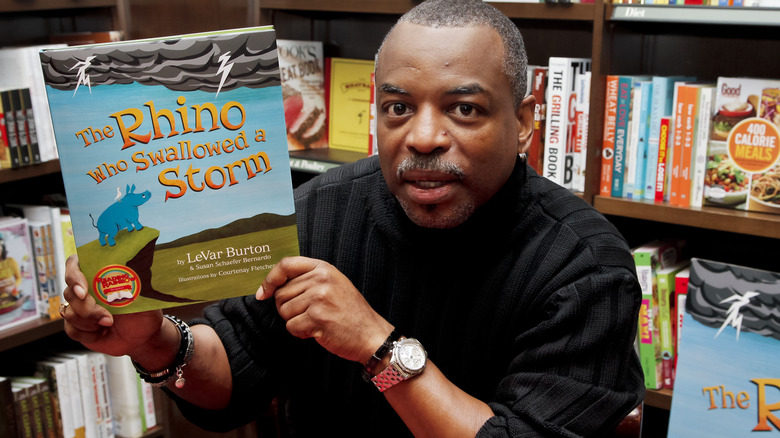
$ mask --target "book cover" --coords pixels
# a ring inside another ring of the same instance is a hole
[[[74,237],[81,268],[89,280],[89,288],[98,303],[114,313],[127,313],[253,294],[265,275],[282,257],[299,254],[275,34],[272,27],[263,27],[42,51],[41,56]]]
[[[328,147],[328,134],[327,107],[325,97],[325,76],[323,46],[322,41],[308,41],[277,39],[279,63],[282,83],[283,102],[287,132],[287,138],[289,150],[315,149]]]
[[[544,171],[542,175],[562,186],[568,188],[572,188],[573,147],[574,124],[575,120],[572,114],[576,97],[574,90],[576,74],[590,71],[592,61],[587,58],[550,57],[548,62],[547,97],[545,136],[543,167]]]
[[[673,374],[675,350],[675,342],[674,337],[676,332],[674,328],[676,321],[675,287],[676,283],[676,277],[679,272],[689,266],[690,260],[683,260],[680,262],[664,268],[659,269],[656,275],[657,281],[658,300],[659,308],[659,335],[661,347],[662,364],[663,388],[673,389]]]
[[[629,130],[629,138],[626,149],[627,162],[626,167],[625,197],[631,199],[642,199],[643,195],[645,165],[647,157],[647,131],[649,120],[649,114],[652,91],[652,81],[635,81],[631,105],[631,124]]]
[[[654,202],[663,202],[666,196],[668,163],[669,163],[668,157],[670,149],[670,143],[672,136],[672,121],[671,117],[662,117],[660,123],[656,171],[656,175],[654,191]]]
[[[780,430],[780,421],[776,415],[780,377],[776,366],[780,357],[780,332],[777,319],[773,316],[780,293],[780,273],[761,270],[694,258],[692,262],[685,309],[682,340],[679,346],[676,378],[670,413],[668,432],[668,438],[693,438],[719,436],[735,438],[777,434]]]
[[[329,58],[329,90],[328,94],[329,104],[329,148],[363,152],[368,156],[369,134],[369,123],[371,83],[371,74],[374,70],[374,61],[369,60],[342,58]]]
[[[694,145],[692,153],[691,168],[690,207],[701,207],[703,204],[703,192],[706,169],[708,146],[710,134],[713,103],[715,92],[714,84],[703,86],[699,88],[699,98],[695,124]]]
[[[617,114],[617,110],[619,82],[619,76],[615,75],[608,75],[606,78],[605,90],[606,89],[605,101],[604,122],[602,145],[600,186],[599,195],[609,197],[612,193],[612,181]]]
[[[647,159],[645,171],[645,176],[644,199],[651,200],[655,200],[657,178],[660,131],[661,121],[661,117],[671,117],[672,115],[675,82],[696,80],[692,77],[682,76],[652,76],[652,92],[649,117],[647,139]]]
[[[704,187],[704,205],[769,213],[780,214],[780,146],[780,116],[778,110],[780,99],[780,80],[748,78],[719,77],[717,81],[714,114],[711,121],[712,125]]]
[[[0,218],[0,330],[9,328],[39,318],[37,299],[37,281],[35,277],[34,258],[31,246],[31,241],[27,218]]]

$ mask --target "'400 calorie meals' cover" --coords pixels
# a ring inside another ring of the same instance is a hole
[[[113,313],[131,313],[254,293],[269,270],[283,257],[299,254],[280,78],[274,30],[271,26],[156,39],[123,42],[41,51],[41,59],[80,264],[96,300]]]

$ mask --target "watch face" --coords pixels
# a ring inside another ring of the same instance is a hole
[[[410,372],[414,373],[423,369],[426,363],[426,353],[423,348],[422,345],[416,342],[404,342],[399,346],[398,353],[398,362]]]

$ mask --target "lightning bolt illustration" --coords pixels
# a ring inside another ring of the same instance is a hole
[[[732,303],[728,310],[726,311],[727,317],[718,331],[715,336],[717,338],[718,336],[726,326],[730,325],[736,328],[737,332],[736,338],[739,339],[743,317],[743,315],[739,313],[742,307],[746,306],[752,298],[759,295],[759,293],[752,291],[746,291],[744,295],[735,294],[721,301],[721,303],[732,302]]]
[[[217,93],[215,97],[218,96],[220,91],[234,64],[227,64],[229,58],[230,52],[226,52],[218,58],[221,63],[220,67],[218,69],[217,74],[222,74],[222,78],[221,78]]]
[[[89,56],[83,61],[79,61],[72,67],[70,69],[78,68],[77,79],[77,84],[73,95],[75,96],[76,92],[81,84],[88,86],[91,94],[91,85],[89,76],[86,74],[86,70],[91,66],[91,62],[96,56]]]

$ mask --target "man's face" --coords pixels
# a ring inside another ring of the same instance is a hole
[[[411,220],[420,226],[436,228],[450,228],[461,224],[479,207],[488,201],[506,182],[513,169],[518,152],[524,149],[532,132],[532,100],[526,100],[518,110],[514,109],[511,85],[502,70],[503,46],[498,33],[487,26],[460,28],[433,28],[401,22],[392,32],[381,51],[376,73],[379,157],[383,174],[390,190],[396,197]]]

